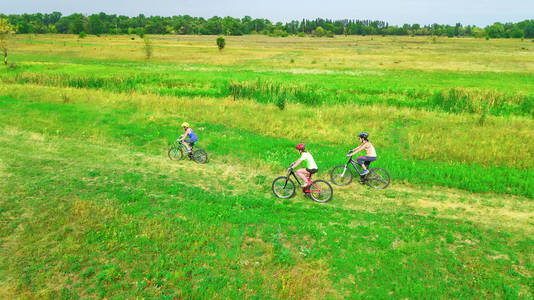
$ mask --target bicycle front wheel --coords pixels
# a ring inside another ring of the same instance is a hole
[[[313,182],[309,188],[310,192],[310,197],[315,201],[320,203],[324,203],[330,201],[332,198],[333,194],[333,190],[331,186],[327,181],[321,180],[317,180]]]
[[[290,198],[295,194],[295,185],[291,179],[287,177],[283,176],[282,176],[275,179],[272,184],[272,190],[275,195],[279,198],[285,199]]]
[[[368,171],[370,172],[366,175],[365,180],[367,185],[376,189],[385,189],[390,183],[390,176],[388,172],[384,169],[380,168],[375,168]]]
[[[333,168],[330,174],[331,180],[334,184],[341,186],[344,186],[350,184],[353,178],[353,175],[351,171],[347,165],[338,165]]]
[[[201,148],[199,148],[193,152],[193,160],[198,163],[203,164],[207,162],[208,160],[208,156],[205,150]]]
[[[183,151],[180,146],[174,146],[170,148],[168,152],[168,157],[172,160],[182,160],[184,156]]]

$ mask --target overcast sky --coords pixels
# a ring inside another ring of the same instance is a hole
[[[318,17],[336,19],[365,19],[382,20],[394,24],[414,23],[425,24],[437,23],[444,24],[453,24],[460,22],[465,25],[471,24],[483,26],[497,22],[516,22],[527,19],[534,19],[534,0],[384,0],[380,1],[372,0],[258,0],[96,0],[86,1],[64,0],[0,0],[5,3],[0,6],[0,13],[9,14],[15,14],[59,11],[65,15],[76,12],[87,14],[103,12],[111,14],[119,14],[133,16],[140,14],[166,16],[187,14],[206,18],[214,16],[231,16],[240,18],[247,15],[256,18],[266,18],[272,21],[282,21],[299,20],[303,18],[313,19]]]

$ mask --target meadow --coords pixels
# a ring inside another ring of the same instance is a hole
[[[495,298],[532,299],[534,291],[534,142],[534,42],[523,40],[411,37],[272,38],[263,36],[227,37],[226,49],[218,51],[213,36],[150,36],[154,49],[153,57],[146,60],[142,38],[127,36],[17,35],[10,43],[10,66],[0,69],[0,242],[0,298],[300,298]],[[380,192],[356,184],[334,188],[334,199],[327,204],[312,203],[300,195],[288,200],[275,199],[271,192],[271,183],[297,156],[294,145],[305,141],[320,167],[318,177],[326,179],[332,166],[344,163],[346,150],[356,146],[356,134],[368,131],[380,157],[373,165],[387,169],[393,178],[391,187]],[[191,122],[211,160],[206,166],[187,161],[172,162],[165,156],[169,145],[179,134],[182,121]]]

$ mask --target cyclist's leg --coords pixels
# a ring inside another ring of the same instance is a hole
[[[309,185],[309,178],[310,174],[309,173],[306,169],[302,168],[296,171],[296,174],[303,179],[304,183],[305,186]]]
[[[318,170],[316,169],[310,169],[306,168],[306,170],[308,173],[309,174],[308,178],[311,183],[311,178],[313,174],[317,173]]]
[[[365,170],[367,170],[364,167],[364,162],[366,157],[364,156],[359,156],[361,157],[357,157],[355,160],[357,161],[357,164]]]
[[[369,165],[370,167],[371,162],[376,161],[377,157],[367,157],[367,158],[364,164],[367,170],[369,170]]]
[[[370,162],[376,160],[376,157],[363,156],[356,158],[358,165],[360,165],[363,169],[364,171],[368,169]]]
[[[183,144],[185,147],[188,153],[189,152],[191,151],[191,149],[189,144],[190,140],[188,139],[186,140],[185,140]]]
[[[363,156],[357,158],[357,163],[362,167],[363,171],[361,175],[366,175],[368,172],[368,168],[371,162],[376,160],[376,157]]]
[[[194,145],[196,142],[196,140],[187,139],[187,141],[186,139],[184,145],[189,153],[191,153]]]

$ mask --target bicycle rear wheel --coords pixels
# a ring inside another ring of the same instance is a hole
[[[315,180],[309,188],[310,192],[310,197],[315,201],[320,203],[324,203],[330,201],[332,198],[333,194],[333,190],[331,186],[327,181],[321,180]]]
[[[279,198],[285,199],[290,198],[295,194],[295,185],[291,179],[287,177],[283,176],[282,176],[275,179],[272,184],[272,190],[275,195]]]
[[[203,164],[207,162],[208,160],[208,156],[205,150],[201,148],[199,148],[193,152],[193,160],[198,163]]]
[[[365,181],[367,185],[376,189],[385,189],[390,183],[390,176],[388,172],[384,169],[380,168],[375,168],[368,171],[370,172],[365,176]]]
[[[174,146],[170,148],[168,152],[168,157],[172,160],[181,160],[184,158],[183,149],[179,146]]]
[[[347,165],[338,165],[333,168],[330,173],[331,181],[335,184],[340,186],[344,186],[350,184],[353,178],[353,175],[351,171]]]

